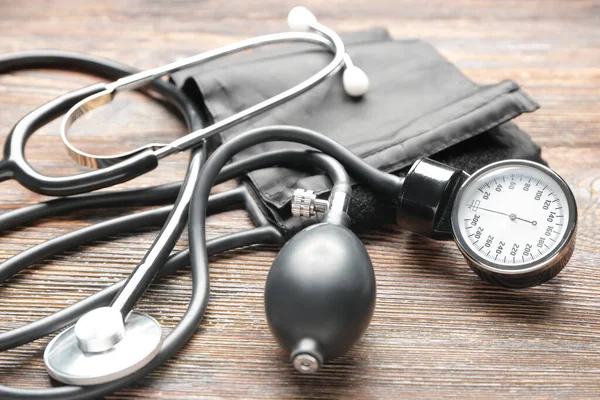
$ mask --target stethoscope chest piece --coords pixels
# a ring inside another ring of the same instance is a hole
[[[124,333],[119,342],[107,350],[95,352],[91,351],[84,351],[82,344],[76,334],[76,325],[72,326],[55,337],[46,348],[44,355],[45,364],[49,374],[55,379],[64,383],[76,385],[94,385],[109,382],[125,376],[141,368],[153,359],[160,348],[162,340],[162,331],[158,322],[153,318],[147,315],[131,311],[126,320],[124,326]]]

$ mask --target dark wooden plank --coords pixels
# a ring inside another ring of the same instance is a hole
[[[597,127],[600,121],[600,8],[597,1],[394,1],[373,0],[367,3],[352,0],[341,3],[309,2],[315,13],[336,30],[352,30],[384,25],[398,38],[422,38],[429,41],[473,79],[484,84],[514,78],[543,106],[541,110],[517,120],[543,147],[545,157],[572,186],[580,208],[578,247],[569,266],[551,283],[533,289],[512,291],[491,287],[471,273],[453,244],[429,241],[391,227],[361,235],[375,264],[378,283],[378,302],[375,317],[364,339],[348,354],[312,378],[295,374],[271,337],[263,314],[263,287],[276,247],[261,247],[231,252],[212,259],[212,295],[206,319],[184,350],[155,373],[110,398],[295,398],[504,397],[510,396],[587,398],[600,396],[600,318],[597,311],[600,292],[600,199],[600,135]],[[113,1],[97,2],[0,0],[0,52],[47,48],[80,51],[116,59],[144,69],[251,35],[285,30],[285,15],[293,2],[253,2]],[[125,276],[151,243],[153,231],[106,240],[58,256],[27,270],[0,288],[0,330],[8,330],[58,310]],[[124,95],[105,113],[86,120],[78,141],[107,153],[114,149],[113,131],[128,137],[124,145],[136,146],[150,133],[158,140],[175,137],[184,131],[176,119],[156,105],[136,95]],[[58,95],[94,81],[89,77],[52,71],[31,71],[0,75],[0,130],[7,132],[23,114]],[[0,244],[0,259],[5,259],[33,245],[128,210],[100,210],[56,218],[3,234]],[[49,337],[0,355],[0,384],[49,387],[50,383],[40,358]],[[190,277],[187,270],[152,286],[139,308],[157,317],[167,332],[177,323],[189,297]],[[48,173],[63,174],[77,172],[57,141],[55,121],[33,136],[27,155],[37,167]],[[167,159],[156,171],[121,186],[133,187],[173,181],[183,178],[186,155]],[[0,209],[9,210],[45,199],[11,182],[3,182],[0,194]],[[210,236],[222,235],[251,226],[244,212],[232,212],[210,219]]]

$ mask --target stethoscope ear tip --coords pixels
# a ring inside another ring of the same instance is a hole
[[[310,29],[310,25],[316,22],[317,20],[314,14],[305,7],[301,6],[295,6],[288,14],[288,19],[287,17],[288,25],[292,31],[307,31]]]
[[[369,79],[365,72],[361,69],[355,66],[349,66],[344,70],[342,79],[345,92],[350,96],[355,97],[360,97],[366,94],[369,88]]]

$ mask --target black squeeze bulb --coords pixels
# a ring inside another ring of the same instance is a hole
[[[363,334],[369,325],[375,307],[376,291],[375,275],[370,258],[363,244],[355,234],[346,227],[326,222],[305,228],[283,246],[273,263],[266,281],[265,298],[266,315],[271,330],[276,340],[290,355],[293,365],[300,373],[315,373],[323,363],[346,353]]]

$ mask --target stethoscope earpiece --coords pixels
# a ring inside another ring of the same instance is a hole
[[[352,97],[360,97],[364,96],[367,92],[369,88],[369,79],[365,72],[361,69],[353,65],[349,66],[347,64],[342,76],[343,86],[346,93],[347,94]]]
[[[305,7],[301,6],[297,6],[290,10],[288,14],[287,22],[290,29],[294,31],[298,31],[302,32],[309,31],[311,24],[317,23],[317,19],[314,14]]]
[[[359,97],[363,96],[367,93],[369,86],[369,79],[364,71],[353,64],[347,53],[344,57],[344,68],[342,81],[345,93],[352,97]],[[295,6],[288,14],[288,25],[291,30],[303,32],[310,31],[313,26],[317,23],[317,19],[313,13],[303,6]]]

